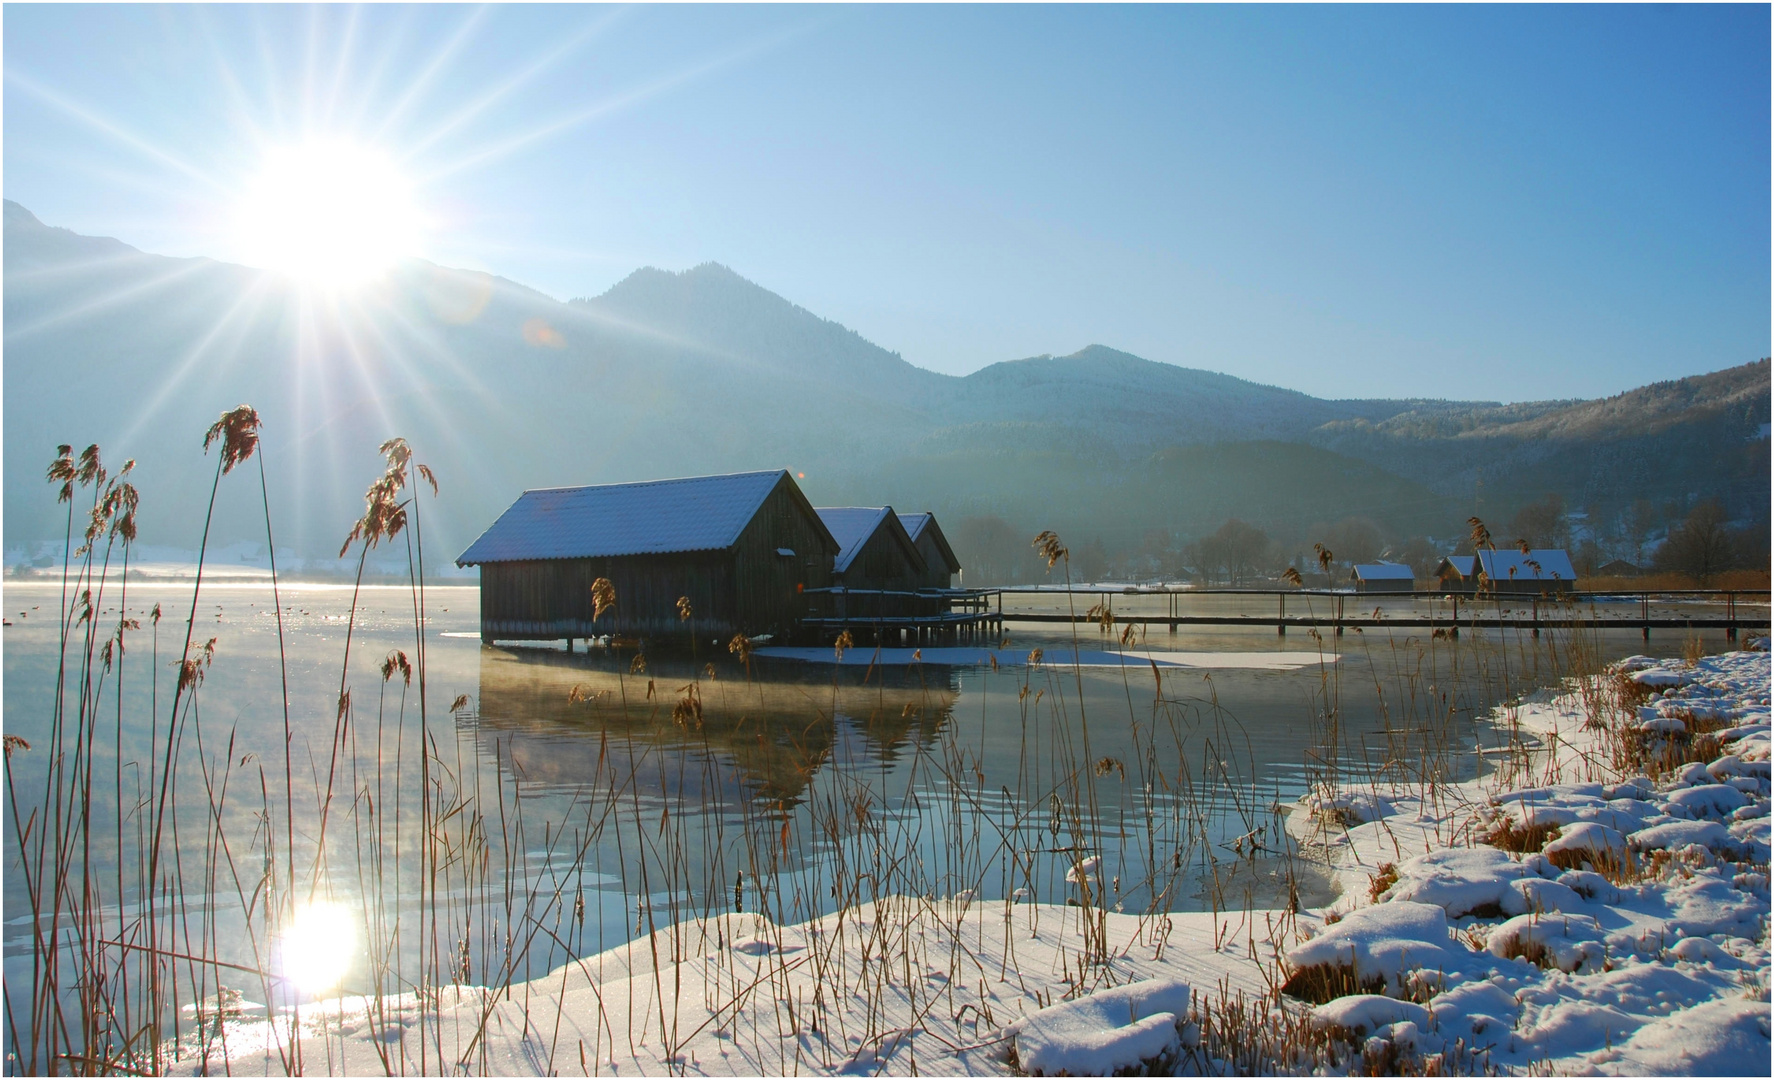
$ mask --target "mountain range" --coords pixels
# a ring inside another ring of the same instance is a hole
[[[1157,531],[1178,539],[1202,534],[1237,516],[1285,537],[1352,516],[1370,519],[1389,535],[1453,535],[1470,513],[1500,519],[1550,492],[1606,518],[1639,498],[1680,506],[1704,496],[1723,499],[1735,517],[1768,520],[1769,363],[1765,359],[1596,401],[1328,400],[1215,373],[1149,361],[1105,346],[991,364],[963,378],[930,372],[712,262],[679,273],[641,268],[598,297],[561,302],[507,279],[408,259],[377,284],[344,297],[309,294],[271,273],[201,258],[168,258],[47,225],[11,201],[5,202],[5,549],[10,562],[63,535],[67,512],[42,477],[58,443],[99,443],[110,466],[136,458],[144,542],[195,548],[214,470],[200,443],[219,412],[248,401],[264,418],[263,459],[278,547],[319,563],[334,557],[379,466],[376,445],[398,434],[438,473],[441,495],[424,505],[428,565],[444,565],[525,488],[776,467],[793,469],[815,504],[873,504],[934,511],[948,523],[991,514],[1030,534],[1042,528],[1124,549]],[[262,542],[265,528],[255,479],[224,480],[213,541]],[[1471,370],[1425,373],[1425,389],[1507,397]]]

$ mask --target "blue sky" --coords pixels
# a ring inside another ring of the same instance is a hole
[[[411,178],[431,224],[421,254],[448,264],[490,270],[562,298],[599,293],[640,265],[680,269],[712,259],[928,368],[961,374],[995,361],[1098,344],[1326,396],[1591,397],[1767,356],[1770,336],[1769,8],[1765,7],[1105,8],[70,7],[6,6],[4,191],[48,222],[166,253],[238,257],[223,212],[270,145],[330,134],[385,148]]]

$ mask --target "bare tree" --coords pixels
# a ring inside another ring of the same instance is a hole
[[[1657,551],[1654,566],[1660,570],[1669,570],[1689,574],[1703,585],[1707,585],[1716,574],[1732,567],[1735,556],[1735,546],[1726,524],[1726,513],[1717,499],[1707,499],[1695,505],[1683,522],[1671,529],[1668,539]]]
[[[958,523],[952,536],[957,556],[963,564],[963,579],[969,587],[1017,583],[1027,574],[1032,574],[1035,564],[1030,555],[1026,537],[1002,518],[994,515],[966,517]]]
[[[1651,531],[1659,523],[1659,515],[1656,506],[1648,499],[1641,497],[1633,502],[1626,515],[1626,526],[1632,546],[1633,562],[1638,565],[1643,566],[1645,545]]]
[[[1268,535],[1260,529],[1235,518],[1229,520],[1211,535],[1198,543],[1197,548],[1203,570],[1223,572],[1228,583],[1236,587],[1246,584],[1264,564],[1269,554],[1270,543]]]
[[[1568,547],[1570,540],[1570,530],[1563,497],[1556,493],[1550,493],[1540,500],[1522,507],[1511,520],[1507,528],[1508,540],[1524,541],[1532,548],[1555,548]]]
[[[1375,523],[1365,518],[1351,517],[1340,521],[1325,531],[1322,542],[1333,551],[1338,561],[1351,564],[1371,562],[1378,558],[1384,546],[1384,539],[1381,531]]]

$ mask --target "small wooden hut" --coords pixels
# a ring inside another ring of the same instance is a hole
[[[566,639],[570,650],[574,639],[605,635],[668,640],[697,636],[724,640],[733,633],[787,635],[804,616],[823,614],[825,588],[830,587],[838,544],[786,470],[654,481],[527,491],[457,559],[457,565],[481,567],[481,636],[483,641]],[[612,581],[616,606],[596,618],[590,585],[599,577]],[[693,617],[683,620],[678,599],[688,597]]]
[[[1357,592],[1367,593],[1408,593],[1414,591],[1414,575],[1411,567],[1401,564],[1382,561],[1369,564],[1357,564],[1353,566],[1350,579]]]
[[[948,589],[954,587],[954,578],[963,568],[932,513],[925,512],[916,514],[898,514],[900,521],[926,563],[926,571],[922,578],[922,587],[927,588]]]
[[[1479,567],[1488,579],[1486,587],[1497,593],[1524,595],[1569,592],[1576,588],[1577,576],[1568,554],[1564,549],[1532,549],[1525,553],[1518,550],[1494,550],[1486,548],[1476,552]]]
[[[1470,593],[1474,591],[1477,571],[1477,560],[1473,556],[1452,555],[1443,558],[1438,565],[1436,575],[1441,589],[1447,592],[1460,593]]]

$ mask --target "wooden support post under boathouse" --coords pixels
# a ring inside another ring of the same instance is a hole
[[[621,484],[528,490],[456,560],[458,565],[481,567],[481,641],[565,639],[571,651],[575,640],[612,636],[666,645],[698,638],[724,645],[733,634],[792,638],[809,618],[824,615],[839,546],[787,471],[770,471]],[[598,617],[590,587],[600,577],[614,586],[615,606]],[[687,621],[678,605],[686,597],[692,611]]]

